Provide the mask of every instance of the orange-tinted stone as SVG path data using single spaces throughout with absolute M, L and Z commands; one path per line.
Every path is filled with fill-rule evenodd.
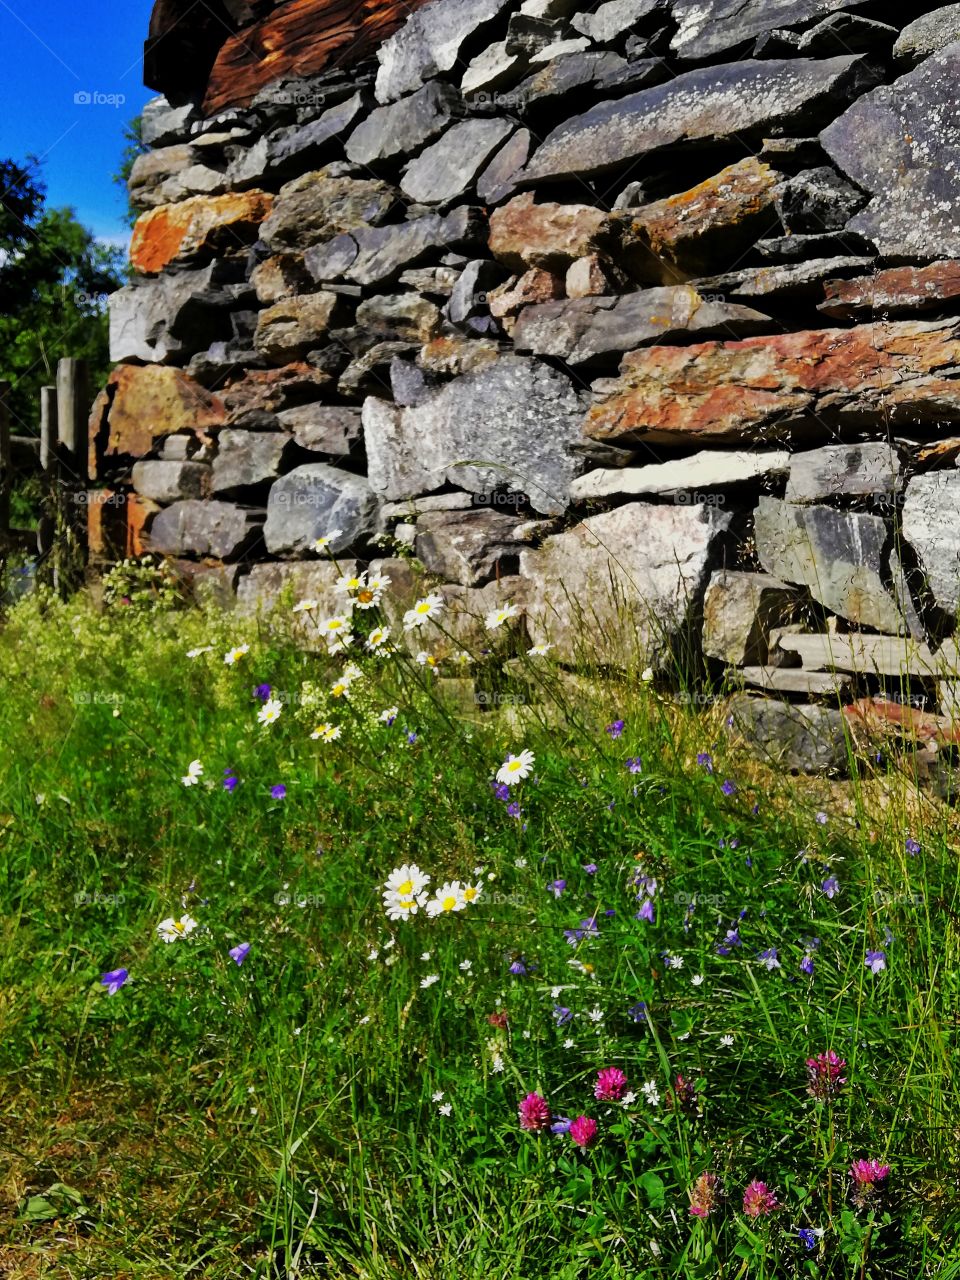
M 161 206 L 141 216 L 134 227 L 130 252 L 131 263 L 137 271 L 147 274 L 159 273 L 172 263 L 190 261 L 227 249 L 252 243 L 257 239 L 260 225 L 272 211 L 274 196 L 259 190 L 213 196 L 197 196 L 175 204 Z

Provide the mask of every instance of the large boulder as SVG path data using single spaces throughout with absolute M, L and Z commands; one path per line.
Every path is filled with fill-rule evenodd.
M 733 696 L 727 703 L 728 721 L 733 732 L 741 739 L 745 749 L 751 756 L 775 767 L 803 773 L 837 773 L 846 770 L 850 753 L 843 715 L 838 709 L 820 705 L 795 705 L 775 699 L 758 697 L 744 693 Z
M 522 175 L 524 183 L 600 174 L 661 149 L 685 142 L 703 142 L 763 133 L 775 128 L 826 122 L 858 86 L 863 73 L 856 56 L 824 60 L 800 59 L 742 62 L 684 72 L 664 84 L 601 103 L 557 126 L 537 149 Z
M 887 584 L 890 579 L 887 551 L 889 530 L 884 520 L 874 515 L 840 511 L 826 506 L 801 506 L 762 496 L 754 518 L 757 556 L 766 572 L 789 583 L 806 586 L 815 600 L 851 623 L 890 634 L 906 633 L 907 625 L 899 607 Z
M 130 360 L 163 363 L 188 356 L 230 336 L 229 310 L 234 296 L 219 285 L 226 274 L 221 263 L 214 262 L 198 270 L 173 272 L 125 286 L 109 295 L 110 358 L 113 363 Z
M 568 531 L 546 539 L 541 549 L 523 551 L 520 561 L 529 626 L 535 638 L 553 642 L 559 660 L 626 667 L 656 663 L 682 631 L 703 592 L 714 542 L 730 523 L 730 515 L 704 505 L 662 506 L 633 503 L 588 519 Z
M 954 616 L 960 611 L 960 471 L 934 471 L 913 477 L 907 485 L 902 515 L 902 535 L 919 557 L 930 592 L 941 609 Z
M 960 199 L 960 174 L 955 160 L 960 142 L 960 113 L 955 88 L 960 72 L 960 41 L 927 58 L 915 71 L 862 97 L 820 135 L 823 146 L 840 168 L 873 196 L 865 209 L 848 221 L 847 228 L 871 239 L 883 255 L 894 257 L 960 257 L 960 226 L 955 211 Z
M 364 404 L 364 427 L 370 482 L 376 492 L 388 500 L 410 498 L 452 484 L 479 494 L 502 488 L 526 494 L 533 509 L 544 514 L 559 514 L 568 506 L 570 483 L 582 466 L 571 449 L 580 436 L 580 407 L 575 389 L 569 378 L 538 361 L 509 355 L 445 385 L 413 407 L 399 408 L 371 397 Z
M 264 536 L 269 554 L 280 556 L 298 556 L 311 552 L 317 539 L 337 529 L 340 533 L 330 547 L 335 553 L 367 538 L 376 528 L 377 497 L 365 479 L 324 463 L 308 463 L 295 469 L 275 482 L 270 490 Z
M 919 62 L 948 45 L 960 40 L 960 4 L 954 3 L 922 15 L 903 28 L 893 50 L 895 58 L 912 63 Z

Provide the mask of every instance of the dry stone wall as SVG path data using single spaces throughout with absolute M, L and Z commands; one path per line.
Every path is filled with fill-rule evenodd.
M 758 741 L 773 737 L 802 763 L 838 764 L 844 720 L 923 724 L 926 737 L 949 738 L 958 670 L 954 637 L 960 576 L 960 5 L 902 7 L 876 0 L 605 0 L 432 0 L 407 16 L 365 9 L 366 33 L 324 67 L 332 8 L 309 0 L 239 8 L 240 34 L 227 44 L 170 73 L 171 97 L 151 101 L 129 190 L 141 211 L 130 253 L 137 278 L 110 300 L 113 373 L 92 414 L 89 457 L 96 485 L 125 496 L 91 533 L 98 548 L 143 546 L 179 560 L 192 580 L 234 594 L 241 610 L 270 606 L 286 585 L 323 603 L 335 574 L 313 543 L 333 530 L 337 557 L 382 566 L 411 594 L 410 552 L 438 585 L 460 630 L 507 598 L 523 609 L 531 639 L 552 641 L 560 661 L 662 666 L 680 647 L 699 672 L 752 689 L 738 704 Z M 242 27 L 268 9 L 270 30 L 298 32 L 290 45 Z M 253 32 L 278 61 L 247 65 Z

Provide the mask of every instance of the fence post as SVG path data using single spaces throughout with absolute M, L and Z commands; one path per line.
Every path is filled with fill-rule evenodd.
M 86 368 L 83 361 L 68 357 L 58 360 L 56 393 L 59 441 L 64 480 L 68 481 L 72 478 L 85 490 L 87 482 L 86 399 Z
M 47 472 L 52 467 L 56 451 L 58 430 L 57 391 L 55 386 L 46 385 L 40 388 L 40 427 L 41 435 L 40 454 L 41 470 Z
M 10 386 L 9 381 L 0 381 L 0 540 L 5 541 L 10 529 L 10 500 L 12 481 L 12 467 L 10 429 L 10 419 L 8 401 Z

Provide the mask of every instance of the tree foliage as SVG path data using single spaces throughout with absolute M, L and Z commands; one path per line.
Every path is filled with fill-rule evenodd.
M 37 175 L 37 163 L 29 159 L 26 167 L 8 159 L 0 162 L 0 177 L 4 193 L 0 199 L 0 377 L 11 382 L 10 407 L 14 432 L 33 433 L 38 427 L 40 386 L 54 381 L 58 359 L 67 355 L 88 361 L 94 388 L 102 383 L 110 366 L 106 296 L 123 283 L 123 251 L 103 244 L 79 222 L 72 208 L 47 208 L 44 185 Z

